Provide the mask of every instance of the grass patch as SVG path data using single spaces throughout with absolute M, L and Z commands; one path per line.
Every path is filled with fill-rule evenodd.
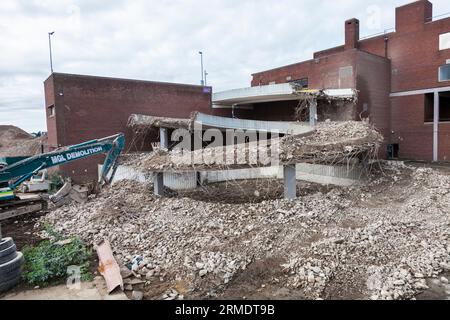
M 37 246 L 27 246 L 22 250 L 25 258 L 25 262 L 23 276 L 26 282 L 30 285 L 44 287 L 53 284 L 61 282 L 68 277 L 67 268 L 70 266 L 79 266 L 80 268 L 82 281 L 88 281 L 92 279 L 92 275 L 90 272 L 90 263 L 92 255 L 92 251 L 77 237 L 72 238 L 65 244 L 58 243 L 64 238 L 51 227 L 47 225 L 45 229 L 52 239 L 40 242 Z

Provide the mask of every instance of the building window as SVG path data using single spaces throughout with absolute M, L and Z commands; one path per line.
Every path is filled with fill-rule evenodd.
M 450 91 L 449 91 L 439 93 L 439 122 L 450 122 Z M 434 121 L 434 93 L 429 93 L 425 95 L 424 121 L 429 123 Z
M 448 64 L 439 67 L 439 81 L 441 82 L 446 81 L 450 81 L 450 64 Z
M 441 34 L 439 37 L 439 50 L 443 50 L 450 49 L 450 31 L 449 33 Z
M 427 93 L 429 94 L 425 94 L 425 99 L 424 106 L 425 104 L 424 113 L 424 122 L 433 122 L 434 120 L 434 93 Z
M 298 86 L 303 89 L 305 89 L 309 87 L 309 82 L 308 78 L 301 78 L 303 79 L 294 80 L 289 82 L 291 83 Z
M 55 115 L 55 107 L 56 106 L 52 105 L 48 107 L 48 116 L 50 117 L 54 117 Z

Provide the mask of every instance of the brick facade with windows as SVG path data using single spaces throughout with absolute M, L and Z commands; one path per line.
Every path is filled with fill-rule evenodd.
M 401 94 L 416 90 L 450 90 L 450 81 L 439 81 L 439 67 L 450 63 L 450 48 L 440 48 L 440 38 L 450 32 L 450 17 L 433 21 L 433 7 L 430 1 L 420 0 L 396 9 L 396 31 L 364 40 L 359 40 L 359 20 L 352 19 L 345 22 L 345 45 L 314 53 L 312 60 L 253 74 L 252 86 L 287 82 L 287 78 L 298 79 L 308 77 L 309 87 L 316 89 L 339 88 L 355 88 L 359 90 L 358 115 L 369 117 L 385 137 L 385 145 L 379 156 L 386 156 L 386 144 L 398 144 L 399 157 L 407 159 L 433 160 L 433 124 L 426 121 L 426 112 L 425 93 L 419 92 L 413 96 Z M 438 160 L 445 161 L 450 160 L 450 144 L 448 140 L 450 129 L 450 122 L 444 120 L 439 123 L 438 144 Z M 278 107 L 273 103 L 260 110 L 255 109 L 256 117 L 261 119 L 260 113 L 267 109 Z M 450 109 L 449 99 L 441 99 L 440 109 Z M 289 110 L 283 112 L 293 114 L 296 105 L 292 104 Z M 350 74 L 350 67 L 353 67 L 353 75 L 345 78 L 342 76 Z

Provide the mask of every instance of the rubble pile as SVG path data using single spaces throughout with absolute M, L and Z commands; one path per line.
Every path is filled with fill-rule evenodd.
M 282 139 L 281 144 L 281 163 L 287 163 L 308 162 L 312 163 L 331 164 L 349 160 L 358 156 L 366 154 L 369 157 L 378 153 L 378 149 L 384 138 L 370 125 L 368 121 L 357 121 L 335 122 L 327 121 L 318 124 L 315 134 L 306 137 L 288 136 Z
M 0 157 L 9 157 L 30 156 L 35 155 L 41 152 L 41 145 L 47 145 L 47 136 L 44 136 L 36 138 L 19 128 L 14 126 L 8 125 L 0 125 Z
M 347 162 L 356 157 L 363 155 L 369 158 L 377 153 L 384 138 L 366 121 L 357 121 L 335 122 L 327 121 L 319 124 L 314 132 L 302 135 L 287 136 L 276 139 L 250 142 L 245 144 L 230 146 L 209 148 L 192 151 L 180 150 L 176 149 L 172 151 L 159 150 L 143 157 L 139 156 L 135 163 L 128 163 L 137 167 L 142 170 L 153 171 L 181 171 L 204 170 L 236 169 L 272 165 L 274 160 L 281 164 L 299 163 L 303 162 L 310 163 L 332 164 L 342 162 Z
M 232 203 L 195 200 L 191 198 L 159 198 L 152 195 L 149 186 L 129 181 L 120 182 L 97 196 L 92 196 L 86 204 L 72 204 L 50 212 L 39 224 L 50 223 L 65 235 L 78 235 L 93 244 L 104 238 L 109 239 L 119 264 L 126 265 L 138 255 L 142 257 L 131 268 L 142 276 L 148 284 L 183 281 L 188 289 L 182 292 L 170 289 L 159 297 L 167 299 L 198 297 L 222 297 L 239 274 L 246 274 L 253 262 L 275 257 L 281 259 L 278 268 L 283 276 L 276 279 L 279 287 L 299 291 L 306 299 L 331 298 L 348 298 L 373 299 L 410 299 L 428 288 L 427 278 L 440 278 L 442 272 L 450 271 L 450 176 L 435 170 L 383 165 L 384 174 L 373 179 L 364 187 L 333 187 L 313 190 L 296 200 L 266 200 L 256 203 Z

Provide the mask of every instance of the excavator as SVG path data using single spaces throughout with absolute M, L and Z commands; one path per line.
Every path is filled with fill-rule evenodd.
M 0 163 L 0 221 L 25 214 L 38 212 L 47 209 L 47 200 L 39 194 L 22 194 L 16 193 L 16 188 L 29 179 L 37 174 L 42 170 L 62 165 L 99 154 L 105 154 L 106 158 L 103 164 L 99 183 L 100 187 L 111 183 L 117 169 L 119 156 L 124 148 L 125 144 L 125 136 L 121 133 L 106 138 L 91 140 L 80 144 L 64 147 L 51 152 L 33 156 L 8 165 L 5 163 Z

